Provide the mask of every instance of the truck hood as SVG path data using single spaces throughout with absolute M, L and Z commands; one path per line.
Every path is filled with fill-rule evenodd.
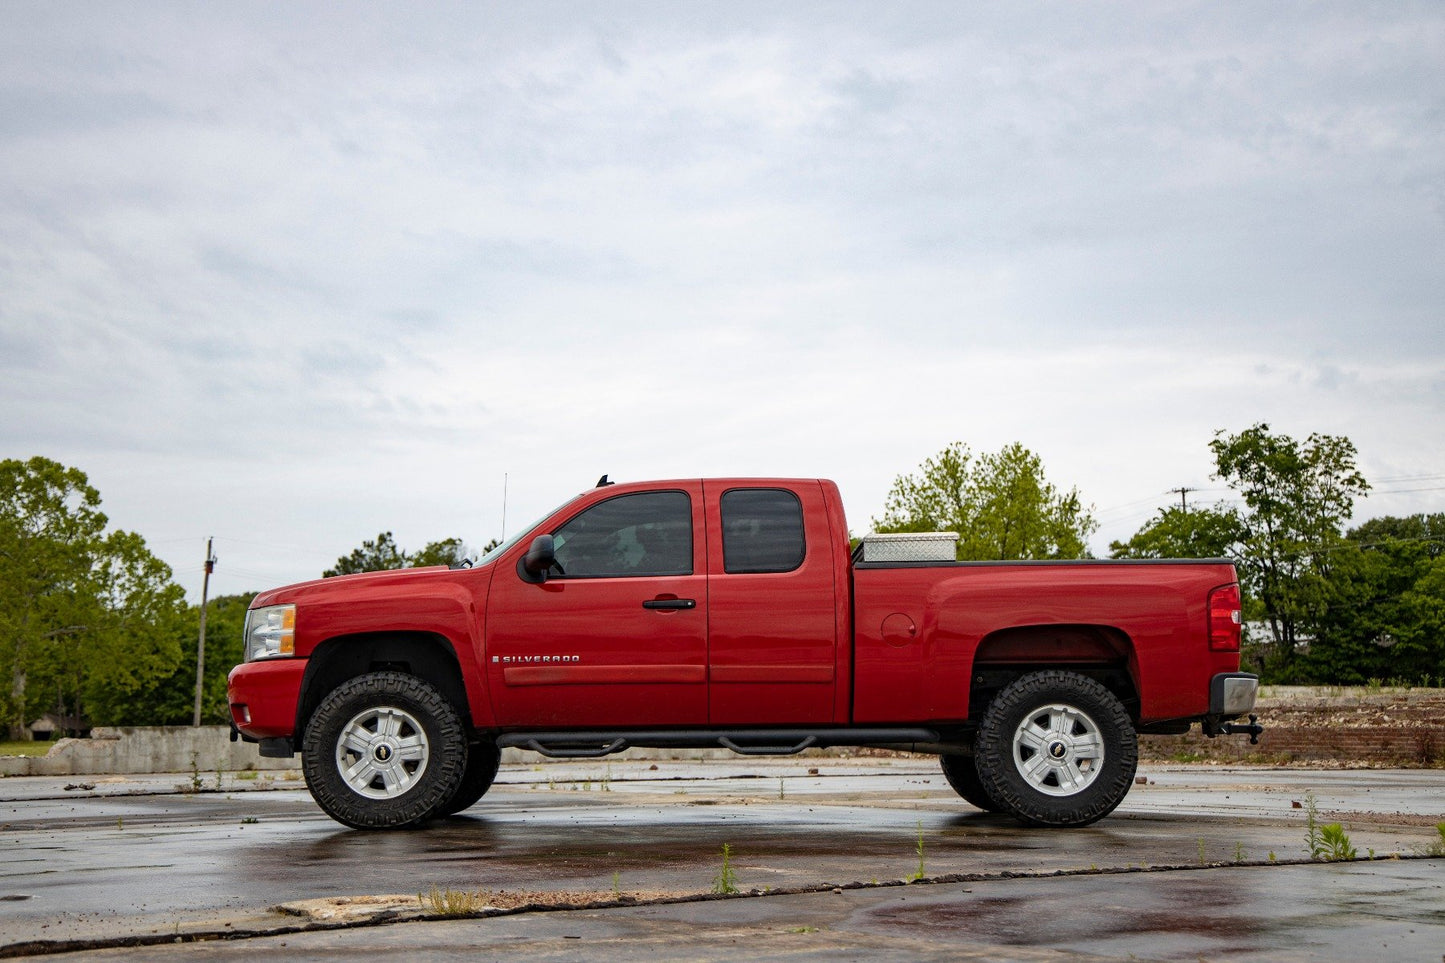
M 261 592 L 252 601 L 249 607 L 297 602 L 310 599 L 331 599 L 354 594 L 362 594 L 381 585 L 398 586 L 407 583 L 435 580 L 439 575 L 453 571 L 445 565 L 350 574 L 295 583 Z

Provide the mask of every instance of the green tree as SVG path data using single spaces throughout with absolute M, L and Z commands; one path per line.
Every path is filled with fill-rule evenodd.
M 85 597 L 92 561 L 107 520 L 99 509 L 100 497 L 83 472 L 37 456 L 26 461 L 11 459 L 0 461 L 0 619 L 0 656 L 10 683 L 4 711 L 10 739 L 29 739 L 28 721 L 33 709 L 32 689 L 36 674 L 55 663 L 45 657 L 63 640 L 76 639 L 90 631 L 95 609 Z M 53 690 L 49 684 L 40 687 L 44 701 Z
M 29 739 L 28 721 L 40 712 L 54 707 L 61 715 L 88 716 L 96 723 L 110 722 L 105 709 L 115 698 L 152 686 L 172 671 L 181 652 L 172 635 L 184 607 L 181 589 L 172 583 L 170 569 L 148 551 L 140 535 L 121 531 L 105 534 L 106 516 L 99 511 L 100 497 L 83 472 L 42 457 L 0 462 L 0 656 L 10 681 L 8 697 L 3 700 L 5 724 L 12 739 Z
M 1174 558 L 1220 558 L 1234 554 L 1245 533 L 1237 511 L 1228 507 L 1190 509 L 1181 507 L 1165 507 L 1126 542 L 1113 541 L 1110 546 L 1111 557 L 1123 559 Z
M 1302 667 L 1302 681 L 1353 685 L 1375 678 L 1423 682 L 1445 673 L 1445 635 L 1436 614 L 1445 597 L 1439 589 L 1444 588 L 1445 514 L 1375 518 L 1348 532 L 1344 541 L 1331 552 L 1329 580 L 1325 583 L 1325 606 L 1313 625 L 1314 638 Z
M 1070 558 L 1088 557 L 1087 536 L 1098 528 L 1090 510 L 1083 505 L 1076 488 L 1063 492 L 1045 479 L 1041 458 L 1017 442 L 1006 446 L 998 452 L 975 457 L 966 444 L 957 441 L 923 462 L 916 475 L 898 476 L 888 496 L 882 518 L 872 520 L 876 532 L 958 531 L 958 559 L 971 560 Z
M 358 573 L 440 565 L 453 566 L 469 557 L 469 549 L 462 539 L 454 537 L 428 543 L 418 553 L 407 553 L 398 546 L 391 531 L 379 533 L 375 540 L 368 540 L 348 555 L 338 559 L 335 566 L 322 572 L 324 577 Z
M 452 538 L 431 542 L 408 559 L 409 567 L 422 567 L 440 565 L 451 567 L 459 564 L 470 556 L 470 550 L 460 538 Z
M 364 541 L 360 547 L 352 551 L 349 555 L 338 558 L 335 567 L 323 571 L 323 577 L 378 571 L 401 569 L 407 566 L 407 555 L 397 546 L 392 532 L 386 531 L 379 534 L 376 539 Z
M 1242 576 L 1251 595 L 1260 601 L 1272 640 L 1272 661 L 1285 682 L 1293 676 L 1298 648 L 1312 625 L 1318 623 L 1330 601 L 1331 555 L 1343 542 L 1343 526 L 1352 513 L 1354 499 L 1366 493 L 1370 486 L 1355 466 L 1356 448 L 1348 438 L 1315 433 L 1302 443 L 1286 435 L 1272 433 L 1268 425 L 1261 422 L 1234 436 L 1219 431 L 1210 445 L 1216 461 L 1215 477 L 1223 479 L 1243 498 L 1245 509 L 1240 515 L 1244 536 L 1241 542 Z
M 196 649 L 199 632 L 199 605 L 187 605 L 179 622 L 171 630 L 171 636 L 181 655 L 169 673 L 149 686 L 111 696 L 104 708 L 104 718 L 111 725 L 189 725 L 192 719 L 195 684 Z M 243 627 L 246 612 L 254 592 L 213 597 L 207 602 L 206 660 L 202 699 L 202 724 L 227 724 L 229 717 L 226 695 L 226 677 L 243 656 Z
M 1412 587 L 1403 594 L 1401 599 L 1407 618 L 1400 629 L 1396 644 L 1390 650 L 1396 664 L 1407 677 L 1429 684 L 1445 687 L 1445 557 L 1437 556 L 1430 559 Z
M 92 631 L 84 641 L 88 651 L 70 654 L 65 663 L 72 666 L 73 686 L 81 711 L 95 724 L 157 724 L 158 720 L 142 714 L 127 714 L 122 708 L 130 701 L 142 697 L 178 671 L 194 675 L 194 633 L 189 661 L 179 635 L 186 626 L 187 607 L 182 588 L 173 582 L 171 568 L 151 554 L 138 534 L 114 531 L 104 541 L 91 577 L 98 607 Z

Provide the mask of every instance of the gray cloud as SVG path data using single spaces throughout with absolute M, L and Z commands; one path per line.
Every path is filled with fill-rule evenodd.
M 455 534 L 479 545 L 498 532 L 501 474 L 510 473 L 512 517 L 533 516 L 606 470 L 623 477 L 738 472 L 825 474 L 839 478 L 856 528 L 878 511 L 890 480 L 956 437 L 988 449 L 1019 438 L 1100 507 L 1133 504 L 1176 485 L 1206 483 L 1211 432 L 1267 419 L 1282 431 L 1350 433 L 1369 467 L 1394 475 L 1440 471 L 1445 233 L 1445 16 L 1436 5 L 1068 4 L 982 8 L 945 4 L 553 4 L 518 7 L 265 5 L 158 9 L 146 4 L 23 5 L 9 12 L 0 60 L 0 451 L 48 454 L 92 471 L 114 520 L 159 542 L 223 535 L 231 564 L 263 583 L 310 575 L 382 527 L 415 544 Z M 1378 503 L 1395 512 L 1440 504 L 1426 492 Z M 1124 512 L 1097 540 L 1126 536 L 1137 519 Z

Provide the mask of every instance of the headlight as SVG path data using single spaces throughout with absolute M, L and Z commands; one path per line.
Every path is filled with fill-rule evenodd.
M 244 659 L 248 662 L 262 659 L 294 655 L 295 604 L 289 604 L 252 609 L 247 612 L 244 633 L 245 654 Z

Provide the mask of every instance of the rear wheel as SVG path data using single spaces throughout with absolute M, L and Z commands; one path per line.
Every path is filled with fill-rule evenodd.
M 463 778 L 455 796 L 438 809 L 436 816 L 449 816 L 463 811 L 471 807 L 489 790 L 499 769 L 500 752 L 494 743 L 473 743 L 469 749 L 467 764 Z
M 987 812 L 995 813 L 1006 811 L 987 792 L 978 773 L 975 758 L 967 755 L 947 754 L 939 757 L 943 773 L 949 784 L 959 796 L 972 805 Z
M 1130 717 L 1117 697 L 1096 681 L 1069 671 L 1052 670 L 1025 675 L 1004 688 L 988 707 L 979 730 L 976 745 L 977 767 L 983 790 L 1005 810 L 1029 825 L 1060 827 L 1086 826 L 1113 811 L 1129 791 L 1137 766 L 1137 737 Z
M 458 796 L 467 764 L 467 746 L 460 718 L 451 704 L 429 682 L 408 674 L 388 671 L 359 676 L 344 682 L 323 699 L 307 726 L 303 746 L 303 770 L 312 796 L 329 816 L 353 828 L 375 829 L 411 827 L 439 814 L 439 808 Z

